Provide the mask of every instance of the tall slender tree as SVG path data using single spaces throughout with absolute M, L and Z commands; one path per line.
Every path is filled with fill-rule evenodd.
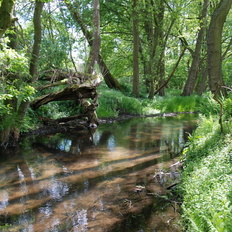
M 94 68 L 95 64 L 99 63 L 98 58 L 99 58 L 100 50 L 100 5 L 99 0 L 94 0 L 93 3 L 94 3 L 93 10 L 93 26 L 92 45 L 90 51 L 89 60 L 87 64 L 87 73 L 90 75 L 92 75 L 94 71 Z
M 215 94 L 219 93 L 218 91 L 224 84 L 224 82 L 222 74 L 222 37 L 223 27 L 232 4 L 232 0 L 221 0 L 215 9 L 211 17 L 207 38 L 208 62 L 208 66 L 209 86 L 211 91 Z
M 188 96 L 192 94 L 193 93 L 197 77 L 200 59 L 202 44 L 203 42 L 206 29 L 206 25 L 207 21 L 206 16 L 207 16 L 207 12 L 209 5 L 210 0 L 204 0 L 203 7 L 201 12 L 200 21 L 200 25 L 196 42 L 195 49 L 193 52 L 193 57 L 191 65 L 189 72 L 187 81 L 186 81 L 182 95 L 184 96 Z
M 139 31 L 138 8 L 138 0 L 133 0 L 132 3 L 132 9 L 133 7 L 132 14 L 133 32 L 133 94 L 137 97 L 139 97 Z

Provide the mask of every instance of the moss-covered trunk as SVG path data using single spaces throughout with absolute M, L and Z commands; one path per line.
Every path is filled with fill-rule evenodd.
M 17 20 L 17 19 L 12 17 L 13 7 L 14 9 L 15 0 L 3 0 L 0 7 L 0 38 L 4 35 L 5 31 L 10 27 L 15 20 Z

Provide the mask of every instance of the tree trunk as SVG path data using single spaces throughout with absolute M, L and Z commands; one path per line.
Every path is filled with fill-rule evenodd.
M 201 78 L 199 78 L 199 82 L 196 87 L 197 94 L 200 95 L 201 95 L 206 91 L 208 82 L 207 81 L 208 75 L 208 71 L 207 67 L 206 62 L 205 60 L 202 60 L 201 65 Z
M 146 79 L 147 85 L 148 85 L 149 97 L 151 100 L 154 97 L 155 89 L 159 84 L 163 83 L 164 75 L 164 65 L 165 67 L 164 58 L 164 53 L 166 41 L 165 39 L 163 26 L 164 24 L 164 14 L 165 6 L 163 0 L 156 1 L 152 1 L 146 0 L 145 5 L 144 11 L 148 19 L 143 22 L 146 40 L 146 43 L 140 45 L 146 48 L 142 50 L 149 55 L 144 54 L 141 56 L 143 61 Z M 164 94 L 163 89 L 160 89 L 160 94 Z M 168 28 L 166 36 L 170 33 Z
M 15 2 L 15 0 L 3 0 L 1 4 L 0 11 L 0 38 L 4 35 L 5 31 L 11 26 L 13 22 L 17 20 L 17 19 L 12 17 L 13 10 Z
M 149 19 L 149 20 L 144 21 L 143 26 L 144 24 L 144 28 L 146 40 L 146 44 L 141 44 L 141 52 L 142 50 L 145 53 L 141 55 L 143 59 L 143 61 L 147 87 L 149 96 L 147 96 L 151 99 L 153 99 L 154 95 L 155 85 L 155 76 L 155 57 L 157 49 L 158 39 L 156 35 L 156 17 L 154 1 L 152 4 L 152 6 L 149 0 L 145 0 L 145 7 L 144 9 L 145 13 Z M 144 47 L 146 49 L 142 49 Z M 145 54 L 148 53 L 148 55 Z
M 40 47 L 42 36 L 41 17 L 42 12 L 44 4 L 44 2 L 39 1 L 41 0 L 36 0 L 35 5 L 33 21 L 34 27 L 34 41 L 31 59 L 29 69 L 30 74 L 32 78 L 32 81 L 30 82 L 35 82 L 37 78 L 37 69 L 40 51 Z M 19 126 L 20 126 L 23 121 L 30 103 L 29 101 L 22 101 L 20 105 L 18 110 Z
M 41 40 L 42 36 L 41 19 L 41 15 L 44 3 L 45 2 L 39 1 L 41 0 L 36 0 L 34 12 L 33 22 L 34 26 L 34 42 L 33 46 L 32 55 L 30 63 L 29 71 L 31 76 L 32 76 L 32 81 L 33 83 L 36 79 L 37 71 L 37 65 L 39 57 Z
M 123 88 L 120 83 L 116 80 L 110 72 L 102 57 L 100 53 L 98 55 L 98 60 L 100 68 L 101 71 L 103 76 L 106 83 L 109 88 L 113 88 L 115 89 L 122 90 Z M 88 43 L 91 48 L 93 45 L 93 40 L 92 36 L 90 32 L 87 28 L 82 19 L 79 13 L 80 12 L 77 12 L 71 4 L 66 1 L 64 1 L 70 13 L 73 18 L 79 25 Z
M 132 8 L 133 8 L 132 14 L 133 28 L 133 94 L 137 97 L 139 97 L 139 33 L 138 22 L 139 24 L 138 15 L 138 0 L 133 0 Z
M 192 94 L 193 93 L 197 77 L 199 64 L 201 51 L 202 44 L 205 32 L 206 21 L 207 11 L 209 4 L 209 0 L 204 0 L 203 8 L 202 11 L 200 19 L 201 21 L 200 26 L 200 30 L 199 30 L 197 39 L 194 53 L 193 54 L 193 58 L 191 66 L 189 72 L 188 78 L 184 87 L 184 89 L 182 95 L 183 96 L 188 96 Z
M 93 24 L 93 33 L 92 37 L 93 39 L 91 48 L 90 53 L 89 62 L 87 63 L 86 74 L 87 72 L 90 76 L 94 74 L 94 69 L 95 63 L 98 63 L 98 55 L 100 52 L 100 5 L 99 0 L 94 0 Z
M 167 80 L 165 82 L 164 79 L 160 85 L 160 86 L 154 93 L 154 95 L 161 91 L 169 82 L 174 75 L 176 70 L 177 70 L 179 64 L 181 60 L 184 55 L 185 52 L 187 48 L 185 46 L 181 53 L 174 67 Z
M 221 0 L 220 2 L 214 11 L 212 15 L 209 27 L 207 38 L 208 60 L 208 64 L 209 86 L 212 93 L 217 94 L 218 90 L 223 86 L 222 67 L 222 50 L 221 46 L 222 40 L 222 36 L 223 26 L 232 4 L 232 0 Z
M 122 91 L 123 89 L 122 85 L 116 80 L 118 79 L 115 79 L 109 70 L 106 64 L 100 54 L 99 53 L 99 57 L 98 59 L 99 63 L 99 67 L 104 78 L 105 82 L 109 88 L 114 89 L 116 89 Z
M 159 1 L 158 2 L 158 10 L 157 17 L 159 24 L 158 22 L 157 31 L 158 43 L 158 47 L 157 51 L 158 51 L 157 55 L 158 59 L 158 63 L 156 67 L 156 74 L 158 81 L 158 87 L 164 83 L 165 71 L 165 59 L 164 61 L 165 53 L 165 45 L 164 26 L 164 15 L 165 7 L 164 2 L 165 1 L 161 0 Z M 160 88 L 159 92 L 158 90 L 160 96 L 164 96 L 165 94 L 164 88 Z

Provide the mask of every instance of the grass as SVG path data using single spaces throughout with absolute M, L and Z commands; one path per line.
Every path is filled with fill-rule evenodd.
M 232 179 L 232 137 L 230 129 L 232 125 L 231 121 L 224 132 L 225 133 L 220 133 L 220 127 L 218 123 L 218 116 L 202 116 L 197 129 L 191 138 L 191 144 L 185 154 L 185 169 L 183 173 L 183 179 L 180 188 L 181 193 L 183 197 L 182 214 L 184 225 L 186 227 L 186 231 L 213 232 L 228 232 L 232 231 L 232 191 L 231 187 Z
M 97 109 L 97 113 L 98 117 L 116 117 L 120 114 L 124 113 L 137 114 L 143 114 L 143 102 L 140 100 L 136 98 L 124 95 L 124 94 L 119 91 L 106 89 L 101 89 L 99 95 L 99 97 L 98 102 L 99 106 Z
M 162 99 L 164 100 L 161 101 L 160 108 L 161 112 L 177 112 L 192 111 L 196 111 L 197 107 L 198 108 L 201 101 L 202 97 L 195 95 L 191 95 L 193 96 L 185 96 L 187 97 L 179 96 L 170 96 Z
M 99 94 L 99 100 L 98 98 L 99 106 L 97 110 L 98 117 L 116 117 L 120 114 L 126 113 L 131 114 L 147 114 L 164 113 L 190 111 L 195 111 L 199 109 L 200 105 L 205 99 L 199 96 L 190 96 L 186 97 L 176 96 L 169 94 L 165 97 L 155 96 L 153 100 L 146 98 L 136 98 L 126 95 L 121 92 L 114 90 L 110 90 L 104 86 L 100 86 L 98 90 Z

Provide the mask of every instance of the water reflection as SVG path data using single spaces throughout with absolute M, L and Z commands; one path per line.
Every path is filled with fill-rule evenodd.
M 5 190 L 0 190 L 0 211 L 1 211 L 5 208 L 6 208 L 9 203 L 8 201 L 9 197 L 8 192 Z
M 154 175 L 157 170 L 165 169 L 175 162 L 175 157 L 181 150 L 188 136 L 195 124 L 195 119 L 183 119 L 173 118 L 153 119 L 136 119 L 108 125 L 102 125 L 94 132 L 63 134 L 59 134 L 52 136 L 26 138 L 22 150 L 17 154 L 13 154 L 8 158 L 1 162 L 0 179 L 0 225 L 1 231 L 80 231 L 132 231 L 134 223 L 128 223 L 127 218 L 142 212 L 144 218 L 145 210 L 151 209 L 154 202 L 154 197 L 148 196 L 147 192 L 160 193 L 165 191 L 159 184 L 149 178 L 150 174 Z M 157 229 L 151 222 L 151 230 Z M 139 225 L 137 231 L 141 229 L 143 225 Z M 138 185 L 142 190 L 138 192 Z M 122 227 L 126 220 L 126 226 Z

